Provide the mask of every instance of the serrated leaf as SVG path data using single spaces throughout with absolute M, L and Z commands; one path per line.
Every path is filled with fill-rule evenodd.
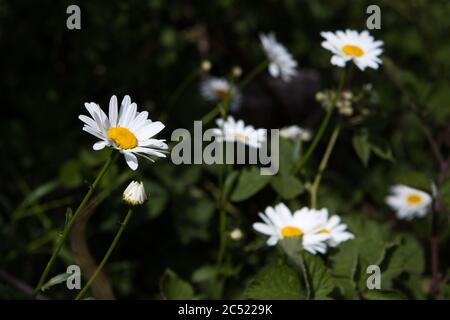
M 367 167 L 370 156 L 371 148 L 369 141 L 369 135 L 367 130 L 361 130 L 355 134 L 352 140 L 352 143 L 355 151 L 358 156 L 362 162 L 365 167 L 366 165 Z
M 189 300 L 193 298 L 194 294 L 193 289 L 190 284 L 178 277 L 176 273 L 170 269 L 166 269 L 160 281 L 160 287 L 161 293 L 164 298 L 168 300 Z
M 304 190 L 304 186 L 300 180 L 293 176 L 279 175 L 272 178 L 270 182 L 272 187 L 282 198 L 287 200 L 292 199 L 301 194 Z
M 272 177 L 267 175 L 261 175 L 259 168 L 254 166 L 249 169 L 245 169 L 240 173 L 237 184 L 234 190 L 231 195 L 231 200 L 235 202 L 243 201 L 249 198 L 258 192 L 267 185 Z
M 424 254 L 422 246 L 414 238 L 408 237 L 403 237 L 398 245 L 392 248 L 392 250 L 386 258 L 384 269 L 382 272 L 382 287 L 389 287 L 393 279 L 394 279 L 404 272 L 416 275 L 420 275 L 423 273 L 425 265 L 424 260 Z
M 245 296 L 251 299 L 290 300 L 297 300 L 301 298 L 300 293 L 301 287 L 297 271 L 290 267 L 285 265 L 278 265 L 275 264 L 264 267 L 258 274 L 245 291 Z
M 338 249 L 337 253 L 330 257 L 332 264 L 332 270 L 331 270 L 334 282 L 341 290 L 342 294 L 347 298 L 354 298 L 356 295 L 356 289 L 355 276 L 357 269 L 359 258 L 358 250 L 359 248 L 356 242 L 352 241 L 348 241 L 341 244 Z

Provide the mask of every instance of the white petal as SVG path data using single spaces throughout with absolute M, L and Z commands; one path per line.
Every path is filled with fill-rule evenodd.
M 105 141 L 100 141 L 96 143 L 93 146 L 93 150 L 96 150 L 97 151 L 102 149 L 108 145 L 109 144 Z
M 117 98 L 115 95 L 113 95 L 110 100 L 109 107 L 109 118 L 110 124 L 112 127 L 116 127 L 117 125 L 118 112 L 118 108 L 117 103 L 118 105 Z
M 158 121 L 159 122 L 152 122 L 151 124 L 141 128 L 141 129 L 136 132 L 136 137 L 137 135 L 138 140 L 146 140 L 150 138 L 160 132 L 165 127 L 162 123 Z
M 130 168 L 134 171 L 138 168 L 138 162 L 137 158 L 134 154 L 130 153 L 124 153 L 124 156 L 127 163 Z

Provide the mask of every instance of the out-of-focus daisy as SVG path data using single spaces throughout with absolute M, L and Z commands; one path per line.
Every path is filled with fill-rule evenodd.
M 285 127 L 280 130 L 280 136 L 287 139 L 291 139 L 296 140 L 294 139 L 299 139 L 303 141 L 309 141 L 311 138 L 311 133 L 310 131 L 300 127 L 296 125 L 290 125 L 292 126 Z
M 218 119 L 216 121 L 218 128 L 213 129 L 214 134 L 219 140 L 229 142 L 237 142 L 242 143 L 254 148 L 259 148 L 266 140 L 266 130 L 262 129 L 256 129 L 250 125 L 245 125 L 244 120 L 235 120 L 232 116 L 228 116 L 226 120 Z
M 123 193 L 123 200 L 127 203 L 132 206 L 135 206 L 143 204 L 147 199 L 147 195 L 146 195 L 143 182 L 132 181 L 127 187 Z
M 331 59 L 331 63 L 340 67 L 344 67 L 348 61 L 353 61 L 360 70 L 364 71 L 366 67 L 377 69 L 382 62 L 379 57 L 383 51 L 383 41 L 375 41 L 373 37 L 365 30 L 360 33 L 353 30 L 345 30 L 347 31 L 326 32 L 322 32 L 321 35 L 326 40 L 322 42 L 322 47 L 331 51 L 333 55 Z
M 297 73 L 297 62 L 293 59 L 291 55 L 283 45 L 279 43 L 273 33 L 267 34 L 260 34 L 260 38 L 262 45 L 264 51 L 269 61 L 269 73 L 275 78 L 281 77 L 282 81 L 289 82 Z
M 321 224 L 319 228 L 319 232 L 324 234 L 328 234 L 329 238 L 326 242 L 332 247 L 336 247 L 342 242 L 352 239 L 354 239 L 354 235 L 347 231 L 347 224 L 341 223 L 341 219 L 338 215 L 334 215 L 328 218 L 328 209 L 324 208 L 316 212 L 320 216 Z
M 84 122 L 83 130 L 91 134 L 101 140 L 92 145 L 94 150 L 100 150 L 108 146 L 116 149 L 123 154 L 128 165 L 133 170 L 138 169 L 138 161 L 136 156 L 140 156 L 153 161 L 149 156 L 162 157 L 166 157 L 161 151 L 169 148 L 163 140 L 151 138 L 164 129 L 164 125 L 160 122 L 153 122 L 148 118 L 148 111 L 138 112 L 136 103 L 132 103 L 129 95 L 125 96 L 121 104 L 120 112 L 118 113 L 117 98 L 114 94 L 110 99 L 109 108 L 109 118 L 97 103 L 85 103 L 85 106 L 91 116 L 80 115 L 79 119 Z
M 216 102 L 224 100 L 231 94 L 231 99 L 229 107 L 231 111 L 235 111 L 239 108 L 242 98 L 241 93 L 235 85 L 231 84 L 225 78 L 210 77 L 203 81 L 201 85 L 201 93 L 205 100 L 213 102 Z
M 415 217 L 421 217 L 425 216 L 427 212 L 432 201 L 432 199 L 430 195 L 420 190 L 412 188 L 408 186 L 404 185 L 396 185 L 390 188 L 392 195 L 386 197 L 386 202 L 392 209 L 396 210 L 397 218 L 402 219 L 410 220 Z
M 264 223 L 259 222 L 253 223 L 253 228 L 257 231 L 269 237 L 266 243 L 270 246 L 277 244 L 282 238 L 301 237 L 303 248 L 307 251 L 313 254 L 320 253 L 325 253 L 327 248 L 327 241 L 331 236 L 327 233 L 320 233 L 321 217 L 316 211 L 305 207 L 293 213 L 287 208 L 285 204 L 281 203 L 274 207 L 267 207 L 264 214 L 262 213 L 259 214 Z

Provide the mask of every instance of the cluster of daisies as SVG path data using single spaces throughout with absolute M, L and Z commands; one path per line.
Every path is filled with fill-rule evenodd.
M 149 120 L 147 111 L 138 112 L 136 103 L 132 103 L 129 96 L 124 97 L 119 108 L 116 96 L 111 96 L 108 115 L 94 102 L 84 104 L 90 116 L 80 115 L 79 119 L 84 122 L 83 130 L 100 139 L 93 146 L 93 150 L 100 150 L 106 147 L 114 148 L 124 155 L 127 164 L 133 171 L 138 168 L 138 156 L 153 161 L 151 157 L 164 157 L 168 147 L 164 140 L 154 138 L 165 127 L 161 122 Z M 273 208 L 269 207 L 260 216 L 264 223 L 258 222 L 253 225 L 255 230 L 269 237 L 267 241 L 268 245 L 274 245 L 281 239 L 288 237 L 301 237 L 304 250 L 313 254 L 326 252 L 328 247 L 336 247 L 339 243 L 355 238 L 338 216 L 329 216 L 327 209 L 316 210 L 307 208 L 292 212 L 281 202 Z M 377 41 L 366 31 L 360 32 L 348 30 L 342 31 L 320 33 L 324 39 L 322 46 L 332 52 L 331 63 L 342 68 L 351 60 L 361 70 L 368 68 L 377 69 L 382 62 L 379 57 L 382 52 L 383 41 Z M 266 62 L 270 76 L 289 83 L 297 74 L 297 63 L 283 45 L 278 42 L 274 34 L 260 34 L 261 45 L 266 57 Z M 253 148 L 259 148 L 267 139 L 265 131 L 246 124 L 241 120 L 235 120 L 231 115 L 226 118 L 216 120 L 216 134 L 222 141 L 243 143 Z M 430 197 L 424 192 L 404 186 L 397 186 L 392 189 L 395 194 L 387 198 L 387 203 L 397 210 L 398 217 L 407 219 L 425 214 L 430 203 Z M 229 107 L 232 112 L 238 110 L 242 101 L 242 95 L 238 87 L 227 79 L 211 76 L 201 83 L 201 93 L 206 101 L 218 102 L 230 99 Z M 123 195 L 124 200 L 131 205 L 141 204 L 147 199 L 142 182 L 133 181 L 126 189 Z M 280 129 L 280 134 L 283 138 L 307 141 L 311 139 L 311 132 L 298 126 L 294 125 Z M 201 67 L 209 71 L 211 65 Z
M 325 208 L 320 210 L 310 209 L 305 207 L 292 213 L 284 203 L 280 203 L 274 207 L 267 207 L 264 213 L 258 213 L 263 222 L 257 222 L 253 224 L 253 229 L 269 237 L 266 243 L 270 246 L 274 246 L 281 240 L 285 238 L 300 237 L 303 249 L 311 254 L 315 254 L 319 253 L 326 254 L 328 247 L 335 247 L 343 242 L 354 238 L 354 235 L 348 231 L 346 226 L 337 215 L 329 216 L 329 211 Z

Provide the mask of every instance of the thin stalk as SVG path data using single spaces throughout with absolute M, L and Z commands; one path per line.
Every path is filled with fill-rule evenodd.
M 170 97 L 167 104 L 166 109 L 160 117 L 160 121 L 164 122 L 167 118 L 169 112 L 177 102 L 180 97 L 182 94 L 186 89 L 197 77 L 200 74 L 201 70 L 200 68 L 196 68 L 183 80 L 174 92 Z
M 268 60 L 264 60 L 248 73 L 246 77 L 244 77 L 242 81 L 238 84 L 238 88 L 242 90 L 248 83 L 268 66 L 269 62 Z
M 431 269 L 432 275 L 431 288 L 432 294 L 435 300 L 440 299 L 440 287 L 439 264 L 439 255 L 438 232 L 438 226 L 439 222 L 438 215 L 439 215 L 437 195 L 433 200 L 432 207 L 431 238 L 430 242 L 431 250 Z
M 339 122 L 334 129 L 331 136 L 327 146 L 326 150 L 320 163 L 318 171 L 316 175 L 313 183 L 310 189 L 311 199 L 311 206 L 314 210 L 317 206 L 317 193 L 323 173 L 326 170 L 328 162 L 340 132 L 341 126 Z
M 303 275 L 305 283 L 306 289 L 306 299 L 309 300 L 311 296 L 311 291 L 309 279 L 303 257 L 300 253 L 299 255 L 299 260 L 298 258 L 299 265 Z
M 333 98 L 325 116 L 313 140 L 304 155 L 295 166 L 293 170 L 294 174 L 299 172 L 301 168 L 305 165 L 311 156 L 317 146 L 323 135 L 326 129 L 327 128 L 336 105 L 337 100 L 341 93 L 345 82 L 346 75 L 345 68 L 341 76 L 336 94 Z
M 133 212 L 134 211 L 130 208 L 116 235 L 101 262 L 84 287 L 78 294 L 75 299 L 76 300 L 80 300 L 84 295 L 91 285 L 108 260 L 113 251 L 117 245 L 118 241 L 120 240 L 121 236 L 131 217 Z
M 94 191 L 98 185 L 101 180 L 117 157 L 118 153 L 112 153 L 111 153 L 91 186 L 80 204 L 64 229 L 62 234 L 53 252 L 51 257 L 46 266 L 42 274 L 38 283 L 35 288 L 33 295 L 35 296 L 39 291 L 45 281 L 47 276 L 55 262 L 75 222 L 90 199 Z

